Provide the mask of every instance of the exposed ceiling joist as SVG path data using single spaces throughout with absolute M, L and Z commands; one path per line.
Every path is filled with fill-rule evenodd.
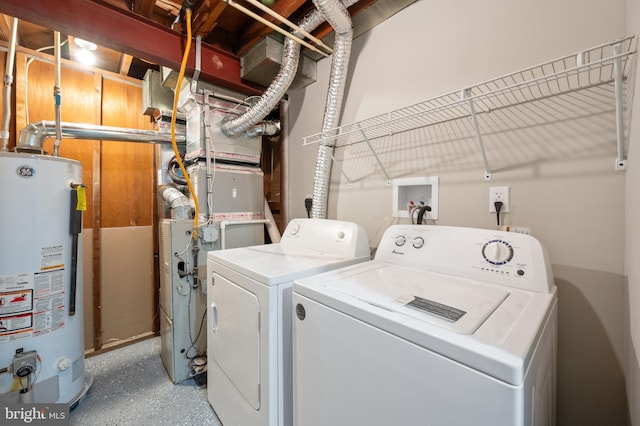
M 87 39 L 105 47 L 164 66 L 177 70 L 182 60 L 185 39 L 182 35 L 133 13 L 106 4 L 88 0 L 58 0 L 54 2 L 37 2 L 21 0 L 1 0 L 0 5 L 0 13 L 11 16 L 67 34 Z M 240 79 L 240 61 L 238 57 L 228 52 L 203 44 L 201 78 L 221 86 L 247 94 L 261 93 L 263 89 Z M 187 68 L 189 74 L 194 71 L 195 54 L 192 48 Z

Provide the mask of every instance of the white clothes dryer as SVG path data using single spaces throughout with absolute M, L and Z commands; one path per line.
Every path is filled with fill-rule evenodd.
M 322 219 L 295 219 L 289 223 L 279 243 L 209 252 L 207 263 L 208 289 L 207 293 L 208 303 L 207 351 L 208 357 L 208 400 L 224 426 L 273 426 L 292 425 L 292 373 L 291 358 L 292 286 L 293 280 L 371 259 L 366 231 L 355 223 Z
M 555 393 L 557 330 L 557 294 L 548 257 L 542 245 L 532 236 L 491 230 L 437 226 L 396 225 L 387 229 L 372 261 L 294 281 L 294 424 L 307 426 L 390 425 L 468 426 L 473 425 L 510 426 L 551 425 L 555 424 Z

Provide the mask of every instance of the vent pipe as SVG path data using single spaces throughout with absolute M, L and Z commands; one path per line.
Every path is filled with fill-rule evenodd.
M 280 70 L 271 84 L 255 104 L 241 116 L 235 117 L 228 116 L 223 120 L 222 127 L 223 133 L 229 137 L 235 137 L 237 136 L 265 118 L 273 109 L 285 94 L 295 77 L 299 62 L 300 56 L 300 45 L 289 37 L 284 42 L 283 56 Z M 308 14 L 297 24 L 302 31 L 311 32 L 327 19 L 319 10 L 314 10 Z M 358 0 L 344 0 L 344 6 L 347 7 L 356 3 Z M 294 35 L 301 38 L 305 36 L 299 31 L 293 31 Z M 334 1 L 339 4 L 339 0 Z
M 323 133 L 336 127 L 340 116 L 353 36 L 353 29 L 350 16 L 344 4 L 337 0 L 313 0 L 316 6 L 334 29 L 336 37 L 332 59 L 329 84 L 322 126 Z M 326 218 L 328 193 L 331 173 L 331 158 L 333 150 L 332 146 L 322 143 L 318 147 L 311 214 L 311 218 Z
M 160 133 L 155 131 L 77 123 L 61 122 L 59 127 L 62 138 L 70 139 L 101 140 L 171 144 L 171 135 L 166 133 Z M 58 127 L 54 121 L 40 121 L 42 122 L 32 123 L 21 130 L 17 146 L 17 150 L 41 152 L 45 140 L 56 136 L 56 132 Z M 185 143 L 187 137 L 183 134 L 176 134 L 177 143 Z

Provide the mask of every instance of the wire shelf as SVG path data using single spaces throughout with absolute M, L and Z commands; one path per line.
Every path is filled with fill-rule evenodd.
M 374 155 L 385 176 L 390 179 L 385 160 L 393 149 L 394 143 L 409 145 L 414 149 L 445 142 L 474 140 L 485 171 L 485 180 L 491 179 L 490 154 L 496 151 L 494 144 L 507 134 L 523 137 L 533 129 L 547 129 L 555 124 L 565 126 L 562 132 L 580 133 L 579 129 L 587 126 L 590 132 L 613 134 L 616 141 L 616 169 L 624 169 L 626 164 L 626 128 L 628 124 L 625 115 L 630 108 L 636 48 L 636 36 L 629 36 L 469 87 L 363 120 L 303 138 L 303 145 L 328 144 L 339 150 L 366 142 L 366 147 L 352 150 L 360 155 Z M 545 153 L 539 153 L 537 157 L 544 157 Z M 508 164 L 496 164 L 506 168 Z

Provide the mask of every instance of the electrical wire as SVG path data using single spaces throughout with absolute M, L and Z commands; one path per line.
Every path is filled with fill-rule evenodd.
M 185 168 L 177 147 L 176 135 L 175 133 L 176 129 L 177 109 L 182 82 L 183 81 L 190 50 L 192 34 L 191 33 L 191 8 L 186 8 L 185 18 L 187 29 L 186 45 L 175 89 L 173 111 L 171 119 L 171 137 L 174 154 L 187 183 L 190 193 L 194 200 L 195 211 L 192 238 L 197 241 L 198 231 L 199 209 L 198 199 L 192 183 Z

